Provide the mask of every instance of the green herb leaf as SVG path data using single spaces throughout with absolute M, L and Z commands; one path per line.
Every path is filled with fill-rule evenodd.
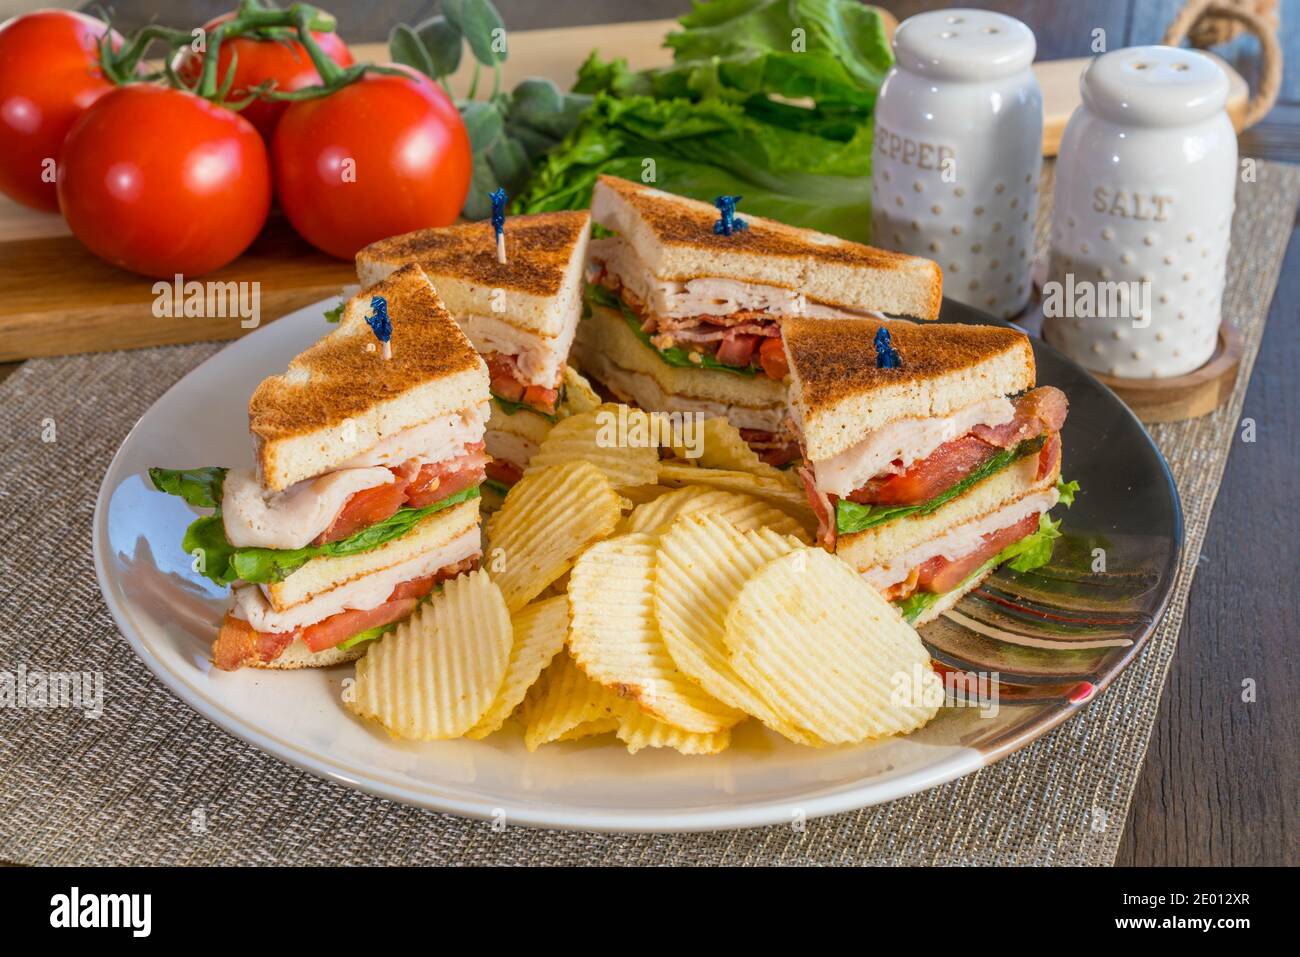
M 475 58 L 483 65 L 494 66 L 507 60 L 504 24 L 494 5 L 488 0 L 443 0 L 443 10 L 447 19 L 459 29 L 466 39 Z
M 436 76 L 435 66 L 423 42 L 414 29 L 405 24 L 399 23 L 391 29 L 388 40 L 389 52 L 394 62 L 409 66 L 432 78 Z
M 486 157 L 498 182 L 512 195 L 522 189 L 531 172 L 532 165 L 524 148 L 519 142 L 503 134 L 487 152 Z
M 928 515 L 990 476 L 1002 470 L 1021 457 L 1038 452 L 1044 443 L 1043 436 L 1021 442 L 1014 449 L 1002 450 L 950 487 L 924 503 L 902 506 L 884 506 L 861 504 L 842 499 L 836 500 L 836 526 L 838 534 L 853 534 L 911 514 Z
M 341 299 L 337 305 L 324 313 L 324 317 L 327 322 L 334 323 L 340 322 L 343 316 L 346 306 L 346 300 Z
M 538 409 L 520 401 L 506 399 L 493 392 L 491 394 L 492 400 L 503 412 L 509 415 L 525 412 L 539 416 L 553 423 L 559 420 L 557 415 L 545 413 Z
M 440 78 L 453 74 L 459 67 L 462 57 L 464 43 L 461 31 L 443 15 L 436 15 L 424 21 L 416 27 L 416 33 L 423 44 L 432 63 L 435 75 Z
M 1076 494 L 1079 490 L 1080 486 L 1077 481 L 1058 481 L 1056 486 L 1059 496 L 1059 502 L 1068 508 L 1072 506 L 1074 502 Z
M 318 557 L 338 557 L 366 552 L 401 536 L 426 517 L 451 506 L 479 496 L 476 485 L 422 508 L 403 507 L 383 521 L 369 526 L 342 540 L 318 546 L 307 546 L 297 549 L 243 548 L 234 551 L 229 562 L 235 578 L 254 583 L 267 583 L 281 580 L 311 559 Z
M 460 109 L 475 157 L 480 158 L 495 146 L 502 135 L 504 128 L 504 121 L 502 115 L 494 105 L 485 101 L 466 101 L 461 104 Z
M 1008 546 L 969 575 L 955 590 L 964 589 L 974 580 L 1005 563 L 1018 572 L 1026 572 L 1047 564 L 1051 559 L 1056 539 L 1062 535 L 1059 530 L 1060 522 L 1053 522 L 1046 513 L 1041 513 L 1039 521 L 1039 528 L 1028 536 Z M 908 623 L 913 623 L 927 610 L 942 598 L 943 594 L 917 591 L 907 598 L 894 603 Z
M 224 480 L 228 469 L 219 467 L 205 467 L 200 469 L 178 470 L 151 468 L 147 471 L 155 488 L 162 492 L 180 496 L 188 505 L 205 508 L 220 508 Z

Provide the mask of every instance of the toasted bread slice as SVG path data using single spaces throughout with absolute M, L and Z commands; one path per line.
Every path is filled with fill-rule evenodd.
M 364 642 L 346 649 L 331 647 L 318 652 L 312 652 L 300 638 L 296 638 L 280 655 L 269 661 L 254 659 L 244 662 L 248 667 L 266 670 L 296 670 L 308 668 L 322 668 L 355 661 L 367 652 L 372 642 Z
M 791 375 L 790 404 L 794 419 L 802 429 L 807 456 L 816 463 L 850 448 L 868 433 L 893 420 L 906 417 L 926 418 L 946 416 L 981 400 L 1017 393 L 1035 385 L 1036 368 L 1028 336 L 1018 330 L 1002 327 L 956 324 L 924 325 L 902 321 L 885 322 L 902 363 L 901 368 L 878 369 L 874 338 L 882 323 L 874 320 L 790 319 L 783 323 L 783 340 Z
M 590 214 L 584 210 L 508 217 L 505 227 L 507 263 L 497 261 L 495 233 L 489 221 L 422 230 L 383 240 L 361 249 L 356 258 L 358 276 L 363 287 L 379 282 L 404 264 L 417 263 L 425 272 L 450 312 L 459 320 L 472 315 L 495 317 L 519 328 L 545 337 L 562 338 L 580 317 L 584 267 L 590 233 Z
M 799 290 L 811 300 L 837 306 L 930 320 L 938 317 L 942 296 L 942 272 L 934 261 L 883 250 L 737 211 L 749 227 L 724 237 L 713 232 L 720 213 L 715 206 L 619 178 L 601 175 L 593 191 L 592 216 L 596 223 L 623 236 L 653 275 L 661 280 L 682 281 L 703 277 L 727 278 Z
M 1029 454 L 989 477 L 929 515 L 910 515 L 857 533 L 838 536 L 835 552 L 861 572 L 878 565 L 886 564 L 914 548 L 938 538 L 958 526 L 980 520 L 1028 496 L 1051 489 L 1059 478 L 1059 462 L 1054 472 L 1041 479 L 1037 478 L 1039 456 Z
M 283 612 L 349 582 L 403 563 L 429 552 L 442 548 L 479 523 L 479 498 L 474 498 L 428 516 L 404 535 L 368 551 L 346 556 L 313 558 L 280 581 L 266 586 L 265 593 L 275 612 Z
M 912 623 L 914 627 L 918 628 L 936 619 L 945 612 L 952 608 L 966 595 L 978 588 L 996 569 L 990 569 L 941 596 L 935 603 L 928 608 Z
M 274 492 L 332 469 L 390 436 L 434 418 L 469 409 L 489 399 L 489 381 L 486 366 L 457 326 L 418 267 L 400 269 L 380 284 L 349 299 L 338 327 L 292 360 L 286 373 L 264 379 L 249 401 L 250 430 L 254 438 L 260 480 Z M 391 358 L 386 361 L 365 317 L 371 313 L 371 296 L 384 296 L 392 324 Z

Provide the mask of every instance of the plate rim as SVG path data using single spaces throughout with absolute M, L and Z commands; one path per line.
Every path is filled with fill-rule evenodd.
M 732 830 L 789 823 L 791 808 L 797 806 L 809 819 L 858 810 L 925 791 L 989 766 L 1043 736 L 1095 701 L 1141 652 L 1163 619 L 1177 584 L 1185 542 L 1185 526 L 1180 495 L 1165 458 L 1142 423 L 1114 392 L 1085 369 L 1043 340 L 1030 338 L 1033 349 L 1044 349 L 1081 372 L 1117 402 L 1154 453 L 1172 500 L 1176 543 L 1172 575 L 1148 626 L 1084 700 L 1034 706 L 1044 710 L 1037 721 L 985 750 L 959 746 L 934 763 L 900 778 L 844 784 L 834 791 L 798 802 L 770 800 L 747 806 L 674 811 L 654 810 L 592 809 L 550 804 L 510 806 L 505 802 L 488 807 L 479 799 L 417 789 L 380 778 L 373 771 L 360 773 L 281 740 L 203 695 L 153 654 L 116 595 L 116 587 L 108 575 L 105 557 L 107 506 L 124 453 L 144 418 L 184 383 L 235 344 L 256 337 L 261 328 L 224 345 L 176 381 L 145 410 L 122 439 L 100 481 L 92 522 L 92 550 L 96 579 L 102 596 L 120 634 L 152 674 L 185 704 L 222 730 L 272 757 L 330 783 L 411 806 L 475 820 L 491 820 L 502 810 L 509 825 L 603 833 L 672 833 Z M 961 321 L 1020 328 L 945 297 L 944 302 L 970 317 Z M 338 297 L 331 296 L 280 317 L 276 323 L 325 306 Z

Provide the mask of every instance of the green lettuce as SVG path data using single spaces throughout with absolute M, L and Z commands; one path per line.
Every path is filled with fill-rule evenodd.
M 851 534 L 874 527 L 907 515 L 928 515 L 990 476 L 1002 470 L 1019 458 L 1039 451 L 1045 440 L 1043 436 L 1021 442 L 1012 449 L 1002 450 L 955 484 L 924 503 L 900 506 L 889 506 L 861 504 L 839 498 L 836 503 L 836 526 L 838 534 Z M 1073 501 L 1073 490 L 1069 499 Z
M 974 580 L 1006 562 L 1014 571 L 1025 572 L 1041 567 L 1050 561 L 1056 540 L 1061 536 L 1060 521 L 1053 521 L 1045 512 L 1039 517 L 1039 528 L 1028 536 L 1008 546 L 978 568 L 954 590 L 966 589 Z M 917 591 L 906 599 L 894 603 L 907 622 L 913 623 L 927 610 L 945 596 L 941 594 Z
M 332 308 L 325 311 L 324 316 L 325 320 L 330 323 L 337 323 L 341 321 L 346 305 L 346 300 L 342 299 Z
M 148 475 L 157 490 L 179 496 L 192 506 L 210 508 L 220 507 L 224 481 L 228 469 L 218 467 L 206 467 L 192 470 L 174 470 L 158 468 L 149 468 Z
M 726 372 L 751 379 L 757 375 L 757 369 L 752 366 L 740 367 L 727 365 L 717 360 L 715 356 L 676 347 L 662 348 L 655 345 L 649 334 L 642 329 L 640 318 L 619 298 L 600 286 L 588 285 L 589 297 L 600 305 L 618 309 L 636 336 L 645 346 L 658 354 L 663 361 L 672 366 L 695 369 L 704 369 Z M 592 290 L 599 290 L 599 298 L 592 294 Z
M 507 495 L 512 486 L 495 479 L 488 478 L 484 480 L 483 485 L 487 486 L 503 496 Z
M 709 202 L 722 193 L 743 195 L 741 214 L 748 212 L 858 240 L 870 238 L 871 109 L 892 57 L 879 14 L 855 0 L 710 0 L 680 19 L 683 29 L 666 37 L 675 62 L 663 68 L 633 73 L 622 60 L 605 61 L 594 51 L 580 69 L 574 92 L 594 98 L 576 127 L 538 163 L 516 207 L 522 212 L 587 208 L 597 175 L 608 174 L 650 183 L 659 188 Z
M 522 412 L 527 412 L 541 417 L 553 423 L 559 420 L 557 415 L 543 412 L 523 402 L 503 398 L 493 391 L 491 396 L 494 403 L 504 412 L 508 415 L 512 415 Z M 561 395 L 557 400 L 557 408 L 563 397 L 563 389 Z
M 225 469 L 204 469 L 181 472 L 151 468 L 150 474 L 158 490 L 182 496 L 192 506 L 217 508 L 212 515 L 199 517 L 187 528 L 182 544 L 185 552 L 200 559 L 199 572 L 217 584 L 224 587 L 238 581 L 262 584 L 279 581 L 313 558 L 346 556 L 369 551 L 405 534 L 424 518 L 451 506 L 478 497 L 478 486 L 463 490 L 427 506 L 417 508 L 403 507 L 385 520 L 373 524 L 340 541 L 294 549 L 276 549 L 256 547 L 235 548 L 227 541 L 220 506 L 220 485 L 205 484 L 193 476 L 219 472 L 224 479 Z

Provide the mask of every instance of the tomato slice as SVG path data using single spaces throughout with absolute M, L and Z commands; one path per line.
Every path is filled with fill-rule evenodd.
M 418 598 L 403 598 L 395 600 L 390 600 L 372 609 L 364 610 L 346 610 L 300 630 L 300 637 L 311 651 L 318 652 L 335 646 L 343 641 L 364 631 L 394 622 L 409 615 L 418 603 Z
M 415 508 L 422 508 L 480 483 L 484 476 L 484 466 L 463 469 L 449 475 L 437 475 L 437 465 L 425 464 L 406 491 L 407 504 Z
M 788 364 L 782 340 L 779 336 L 765 339 L 759 348 L 759 360 L 765 374 L 770 378 L 777 381 L 783 380 L 789 372 Z
M 319 545 L 341 540 L 361 529 L 386 519 L 392 515 L 403 505 L 407 497 L 407 482 L 396 476 L 394 482 L 363 490 L 354 494 L 349 498 L 331 524 L 312 544 Z
M 523 471 L 519 466 L 513 463 L 499 459 L 495 459 L 486 466 L 486 474 L 488 478 L 506 485 L 513 485 L 523 477 Z
M 719 362 L 734 367 L 745 367 L 750 365 L 755 351 L 759 345 L 760 336 L 747 334 L 727 335 L 719 346 L 716 357 Z
M 945 443 L 924 459 L 915 462 L 902 474 L 872 480 L 849 496 L 850 500 L 858 503 L 896 506 L 919 504 L 927 501 L 955 484 L 986 461 L 999 453 L 999 449 L 972 435 L 967 435 Z
M 1053 472 L 1059 464 L 1061 456 L 1061 441 L 1059 432 L 1054 432 L 1048 438 L 1039 453 L 1038 467 L 1036 475 L 1037 479 L 1041 481 Z
M 938 555 L 920 566 L 916 584 L 918 590 L 941 594 L 956 588 L 974 571 L 1009 545 L 1032 534 L 1038 527 L 1039 513 L 1033 513 L 1016 523 L 1003 529 L 983 535 L 980 546 L 966 556 L 953 560 Z
M 529 386 L 524 390 L 523 397 L 524 403 L 548 415 L 554 414 L 555 406 L 559 396 L 558 390 L 546 388 L 539 386 Z

